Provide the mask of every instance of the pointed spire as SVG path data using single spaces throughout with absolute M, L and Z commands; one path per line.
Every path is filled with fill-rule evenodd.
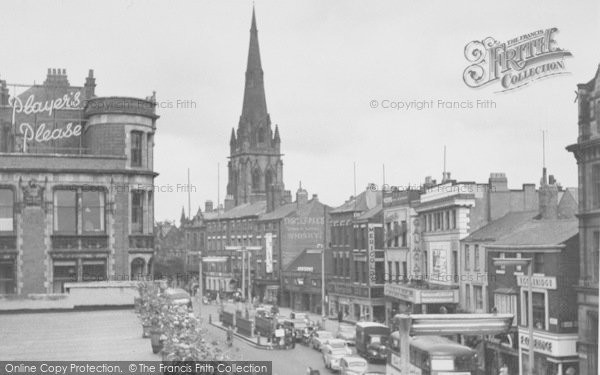
M 180 220 L 180 225 L 184 224 L 185 220 L 186 222 L 185 210 L 184 206 L 182 206 L 182 210 Z
M 274 142 L 279 143 L 280 143 L 280 136 L 278 128 L 278 125 L 276 125 L 274 136 Z
M 256 18 L 254 8 L 253 9 L 250 36 L 249 48 L 247 64 L 246 77 L 242 114 L 242 118 L 253 123 L 264 120 L 267 116 L 267 112 L 262 69 L 258 38 L 258 31 L 256 25 Z
M 236 140 L 235 131 L 233 127 L 232 130 L 230 140 L 230 146 L 235 146 L 236 142 Z

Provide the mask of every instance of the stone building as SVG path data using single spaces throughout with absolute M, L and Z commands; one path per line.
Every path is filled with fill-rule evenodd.
M 577 290 L 577 301 L 579 308 L 579 337 L 577 346 L 580 362 L 580 368 L 581 374 L 598 374 L 598 305 L 599 291 L 598 287 L 600 254 L 600 65 L 593 79 L 586 83 L 578 85 L 579 116 L 578 121 L 579 132 L 576 144 L 568 146 L 567 150 L 573 153 L 577 161 L 579 182 L 579 204 L 578 215 L 579 221 L 580 269 Z
M 0 152 L 0 294 L 62 293 L 65 282 L 71 282 L 113 279 L 129 279 L 134 275 L 150 273 L 154 251 L 154 202 L 153 187 L 156 174 L 153 169 L 153 151 L 157 117 L 154 97 L 143 99 L 124 97 L 95 97 L 95 79 L 91 69 L 83 86 L 71 86 L 64 69 L 49 69 L 44 83 L 29 86 L 0 83 Z M 11 96 L 6 87 L 17 87 Z

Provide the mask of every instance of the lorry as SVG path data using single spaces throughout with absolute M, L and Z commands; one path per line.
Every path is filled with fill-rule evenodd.
M 383 324 L 372 322 L 358 322 L 356 325 L 356 333 L 355 344 L 357 353 L 369 361 L 385 361 L 387 358 L 387 344 L 390 333 L 390 328 Z

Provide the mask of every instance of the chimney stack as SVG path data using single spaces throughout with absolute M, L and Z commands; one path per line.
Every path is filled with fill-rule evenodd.
M 94 75 L 94 71 L 93 69 L 89 69 L 88 76 L 86 79 L 84 86 L 84 93 L 85 99 L 90 99 L 94 97 L 95 95 L 95 89 L 96 85 Z
M 506 173 L 491 173 L 489 179 L 489 187 L 490 191 L 494 192 L 497 191 L 507 191 L 508 189 L 507 182 L 507 178 L 505 174 Z
M 213 210 L 213 201 L 211 200 L 206 200 L 205 203 L 205 212 L 212 212 Z
M 539 207 L 540 217 L 542 220 L 557 219 L 558 217 L 558 187 L 555 179 L 553 175 L 549 175 L 549 182 L 546 181 L 546 168 L 543 168 L 543 174 L 541 180 L 541 185 L 539 191 Z

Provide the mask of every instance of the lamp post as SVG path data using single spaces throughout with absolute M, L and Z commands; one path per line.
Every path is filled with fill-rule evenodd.
M 532 258 L 493 258 L 494 265 L 507 266 L 527 266 L 528 286 L 528 296 L 527 300 L 528 304 L 527 309 L 528 315 L 527 319 L 529 339 L 528 347 L 529 345 L 528 361 L 529 375 L 534 375 L 534 350 L 533 327 L 532 294 Z

